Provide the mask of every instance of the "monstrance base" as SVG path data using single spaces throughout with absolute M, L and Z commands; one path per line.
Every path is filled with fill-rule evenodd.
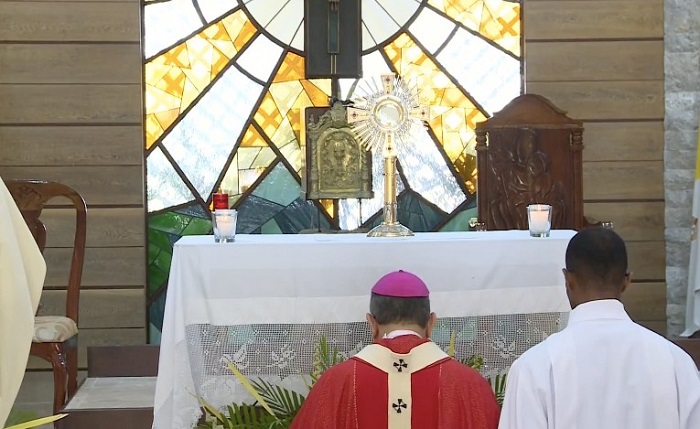
M 414 236 L 414 233 L 408 228 L 397 222 L 392 224 L 383 223 L 370 230 L 367 236 L 370 237 L 395 237 Z

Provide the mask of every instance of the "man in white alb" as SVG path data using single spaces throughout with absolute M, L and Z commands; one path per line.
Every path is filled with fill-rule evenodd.
M 581 231 L 572 238 L 566 250 L 566 267 L 564 271 L 567 293 L 572 309 L 567 327 L 526 352 L 514 363 L 508 375 L 505 399 L 499 429 L 700 429 L 700 378 L 697 367 L 688 355 L 672 343 L 632 321 L 620 301 L 621 294 L 630 284 L 630 275 L 627 270 L 627 255 L 624 241 L 611 229 L 589 228 Z
M 46 265 L 37 245 L 2 179 L 0 177 L 0 427 L 3 427 L 20 387 L 25 371 L 34 330 L 34 317 L 40 297 L 46 270 Z

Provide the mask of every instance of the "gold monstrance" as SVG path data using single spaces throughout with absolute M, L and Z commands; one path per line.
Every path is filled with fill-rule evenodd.
M 419 105 L 416 87 L 409 87 L 403 79 L 396 78 L 394 74 L 381 75 L 382 88 L 375 86 L 374 91 L 355 101 L 355 107 L 347 107 L 347 119 L 353 126 L 355 132 L 368 148 L 378 149 L 381 145 L 384 162 L 384 193 L 383 222 L 368 233 L 368 237 L 397 237 L 414 235 L 412 231 L 398 222 L 397 217 L 397 177 L 396 172 L 397 144 L 409 144 L 412 126 L 428 118 L 428 107 Z

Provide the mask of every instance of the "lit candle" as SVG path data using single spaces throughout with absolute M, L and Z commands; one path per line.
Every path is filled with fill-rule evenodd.
M 217 223 L 218 235 L 221 237 L 230 237 L 234 235 L 235 223 L 230 216 L 217 216 Z
M 539 234 L 546 233 L 550 230 L 549 217 L 549 211 L 545 209 L 546 210 L 535 210 L 531 211 L 530 216 L 530 228 L 531 232 Z

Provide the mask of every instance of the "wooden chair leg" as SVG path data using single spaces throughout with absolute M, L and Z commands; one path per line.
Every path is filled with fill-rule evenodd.
M 73 344 L 67 345 L 66 351 L 67 363 L 67 400 L 73 397 L 77 389 L 78 358 L 78 352 L 77 343 Z
M 53 410 L 54 414 L 58 414 L 65 404 L 66 398 L 66 389 L 67 375 L 66 358 L 63 345 L 59 343 L 54 343 L 51 352 L 51 362 L 54 378 L 54 395 Z

